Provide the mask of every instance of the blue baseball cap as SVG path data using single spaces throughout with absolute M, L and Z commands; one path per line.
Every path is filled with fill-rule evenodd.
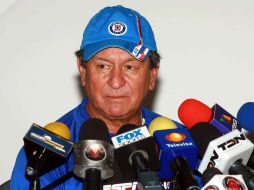
M 122 49 L 126 51 L 132 55 L 132 56 L 141 61 L 145 61 L 151 51 L 157 51 L 157 49 L 153 31 L 148 21 L 144 17 L 134 10 L 118 5 L 119 6 L 106 7 L 99 11 L 96 15 L 92 17 L 85 29 L 83 35 L 83 37 L 80 49 L 84 50 L 83 51 L 83 58 L 86 62 L 91 58 L 97 53 L 102 50 L 111 47 L 117 47 Z

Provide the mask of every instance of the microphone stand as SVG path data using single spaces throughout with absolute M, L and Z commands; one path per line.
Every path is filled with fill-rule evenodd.
M 157 174 L 157 172 L 151 171 L 143 171 L 138 174 L 138 182 L 140 182 L 142 187 L 141 189 L 146 190 L 163 190 L 162 187 L 161 182 L 160 184 L 159 178 Z
M 184 156 L 178 156 L 180 157 L 176 157 L 171 163 L 171 167 L 177 178 L 178 183 L 179 181 L 179 187 L 180 185 L 181 189 L 195 190 L 200 190 L 200 188 L 198 186 L 198 182 L 195 180 L 194 175 L 191 170 L 187 161 Z
M 29 190 L 40 190 L 40 182 L 39 177 L 34 177 L 34 178 L 30 180 Z
M 141 188 L 139 189 L 148 190 L 162 190 L 162 188 L 161 184 L 157 175 L 157 172 L 149 171 L 147 165 L 147 161 L 144 157 L 142 153 L 138 152 L 137 152 L 133 154 L 132 159 L 132 164 L 134 169 L 136 169 L 137 176 L 138 180 L 140 183 L 138 186 Z M 141 185 L 142 187 L 139 186 Z
M 28 178 L 30 183 L 29 186 L 29 190 L 40 190 L 40 186 L 39 173 L 38 171 L 33 169 L 32 167 L 28 166 L 26 169 L 26 174 Z
M 86 170 L 86 176 L 84 182 L 85 180 L 84 189 L 85 190 L 102 190 L 101 171 L 99 169 L 95 168 L 90 168 Z

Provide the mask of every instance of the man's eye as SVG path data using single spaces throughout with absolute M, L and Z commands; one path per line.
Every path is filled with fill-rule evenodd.
M 107 66 L 103 65 L 99 65 L 99 67 L 103 69 L 104 68 Z
M 126 64 L 125 67 L 126 70 L 131 71 L 138 71 L 140 67 L 138 64 Z
M 129 70 L 133 70 L 135 68 L 131 65 L 126 65 L 126 68 Z
M 104 64 L 100 64 L 96 66 L 100 69 L 108 69 L 110 67 L 108 65 Z

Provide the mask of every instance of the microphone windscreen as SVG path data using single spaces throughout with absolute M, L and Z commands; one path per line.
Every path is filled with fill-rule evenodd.
M 126 124 L 124 125 L 118 130 L 117 135 L 124 133 L 128 131 L 130 131 L 134 129 L 139 128 L 139 126 L 134 124 Z
M 223 174 L 219 169 L 215 167 L 210 167 L 212 168 L 208 168 L 203 172 L 202 177 L 202 181 L 203 185 L 206 185 L 215 175 L 219 175 Z
M 206 105 L 199 101 L 195 99 L 187 99 L 179 106 L 178 111 L 178 116 L 181 121 L 186 127 L 190 129 L 194 125 L 199 122 L 210 122 L 211 118 L 212 120 L 213 113 L 212 109 L 211 109 Z
M 190 129 L 190 133 L 192 137 L 197 145 L 198 149 L 198 156 L 201 158 L 203 158 L 209 143 L 213 140 L 218 138 L 223 135 L 221 133 L 219 130 L 209 123 L 204 122 L 200 122 L 196 124 Z
M 154 132 L 158 130 L 173 129 L 178 127 L 176 126 L 175 122 L 168 118 L 163 116 L 160 116 L 152 120 L 148 128 L 150 134 L 153 136 Z
M 107 142 L 109 142 L 109 132 L 106 123 L 100 119 L 96 118 L 90 118 L 84 122 L 80 129 L 79 136 L 79 140 L 101 140 Z
M 237 114 L 237 120 L 240 126 L 248 131 L 252 133 L 254 133 L 254 102 L 248 102 L 244 104 L 240 107 L 240 108 Z
M 70 131 L 68 127 L 63 123 L 59 122 L 53 122 L 48 124 L 44 127 L 44 128 L 66 139 L 70 140 Z

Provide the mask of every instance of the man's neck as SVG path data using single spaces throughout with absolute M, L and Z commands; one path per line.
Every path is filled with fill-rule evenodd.
M 89 103 L 88 103 L 86 107 L 88 113 L 90 117 L 94 118 L 98 118 L 104 121 L 106 124 L 110 133 L 112 133 L 116 134 L 117 132 L 123 125 L 128 124 L 134 124 L 140 126 L 142 125 L 142 115 L 141 110 L 138 110 L 136 113 L 129 117 L 108 117 L 103 114 L 101 114 L 95 111 Z

